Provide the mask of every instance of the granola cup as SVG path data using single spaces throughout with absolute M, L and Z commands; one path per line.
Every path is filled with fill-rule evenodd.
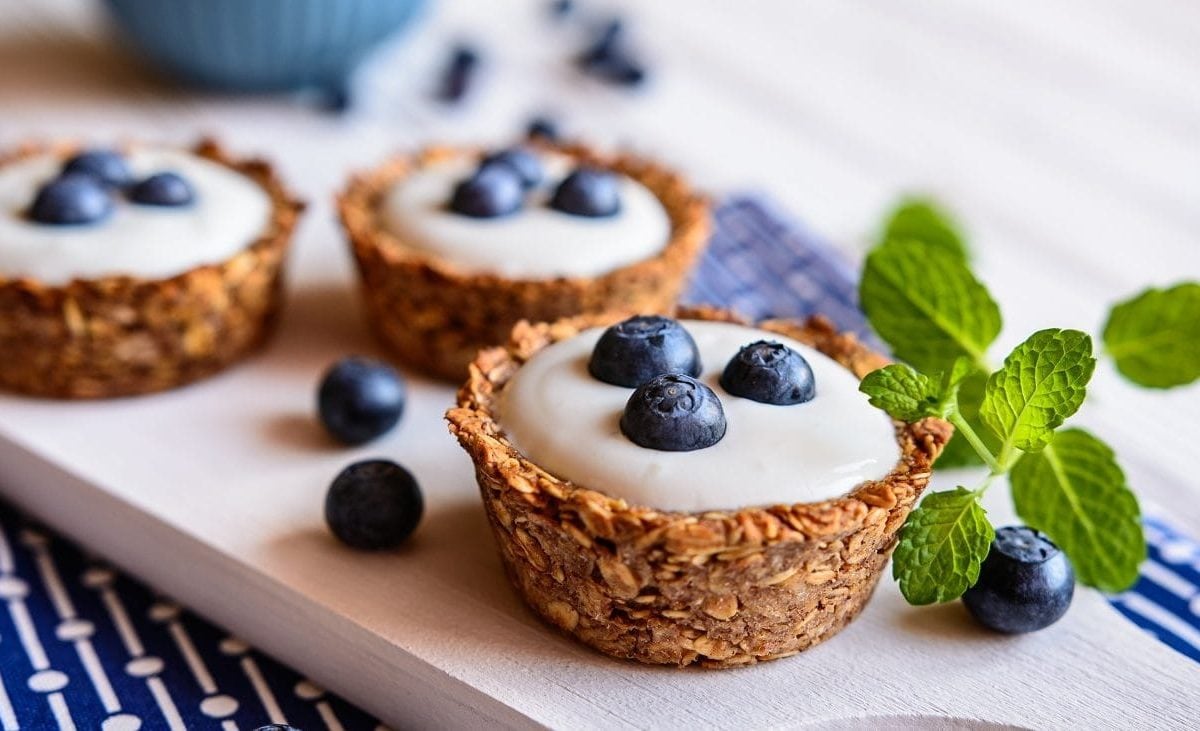
M 336 203 L 356 260 L 370 325 L 384 345 L 401 361 L 435 377 L 459 383 L 466 375 L 468 365 L 480 348 L 503 343 L 518 320 L 552 321 L 568 316 L 629 311 L 663 314 L 675 306 L 690 272 L 707 241 L 710 228 L 708 201 L 693 191 L 682 177 L 652 162 L 630 155 L 605 156 L 578 145 L 551 146 L 544 143 L 541 148 L 565 153 L 582 162 L 620 172 L 645 185 L 662 203 L 671 222 L 671 238 L 659 254 L 595 277 L 561 277 L 545 279 L 513 279 L 491 274 L 466 272 L 408 244 L 377 223 L 380 201 L 393 184 L 411 171 L 461 153 L 459 148 L 431 147 L 415 155 L 397 157 L 371 171 L 354 176 Z
M 546 621 L 605 654 L 652 664 L 733 667 L 793 655 L 834 635 L 857 615 L 867 602 L 897 541 L 897 532 L 929 481 L 932 464 L 952 434 L 951 424 L 936 418 L 894 425 L 901 458 L 886 478 L 862 483 L 843 497 L 820 502 L 699 513 L 665 512 L 627 502 L 558 478 L 528 460 L 508 442 L 494 412 L 495 399 L 518 368 L 542 348 L 591 327 L 611 324 L 621 317 L 585 316 L 547 324 L 517 324 L 508 345 L 481 351 L 447 418 L 452 432 L 473 460 L 483 501 L 508 576 L 529 605 Z M 770 320 L 757 325 L 810 345 L 845 366 L 860 378 L 888 362 L 819 316 L 806 321 Z M 684 317 L 746 323 L 726 311 L 704 308 L 679 313 Z
M 174 388 L 213 374 L 247 355 L 267 339 L 281 306 L 283 267 L 294 226 L 305 205 L 291 196 L 266 161 L 234 159 L 213 141 L 203 140 L 192 150 L 195 154 L 234 169 L 258 183 L 272 198 L 272 214 L 266 230 L 254 241 L 225 261 L 194 268 L 164 280 L 123 276 L 77 279 L 63 286 L 50 286 L 31 278 L 0 278 L 0 387 L 28 395 L 73 399 L 106 398 L 150 393 Z M 0 158 L 1 164 L 52 149 L 67 152 L 71 147 L 29 145 Z

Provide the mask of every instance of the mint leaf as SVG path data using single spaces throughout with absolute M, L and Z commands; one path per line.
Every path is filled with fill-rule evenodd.
M 1012 495 L 1017 513 L 1026 524 L 1044 532 L 1067 554 L 1081 583 L 1111 592 L 1124 591 L 1137 580 L 1139 565 L 1146 555 L 1146 545 L 1139 518 L 1139 506 L 1111 449 L 1096 437 L 1081 429 L 1068 429 L 1058 433 L 1042 451 L 1023 455 L 1011 473 Z
M 879 240 L 881 244 L 891 240 L 914 240 L 942 250 L 964 260 L 968 253 L 960 227 L 951 215 L 932 200 L 919 197 L 909 197 L 900 201 L 889 215 Z
M 1024 451 L 1037 451 L 1049 443 L 1054 430 L 1079 409 L 1086 394 L 1086 387 L 1095 367 L 1090 336 L 1077 330 L 1047 329 L 1035 333 L 1014 349 L 1006 359 L 1003 367 L 988 378 L 980 411 L 981 420 L 1004 442 Z
M 1128 379 L 1143 386 L 1165 388 L 1187 384 L 1200 378 L 1200 283 L 1186 282 L 1167 289 L 1148 289 L 1130 300 L 1118 304 L 1111 311 L 1103 333 L 1105 348 L 1113 356 L 1117 368 Z
M 892 364 L 867 374 L 860 384 L 859 390 L 867 394 L 872 405 L 885 411 L 893 418 L 908 422 L 914 422 L 926 417 L 943 415 L 939 384 L 929 377 L 904 364 Z
M 984 364 L 987 349 L 1001 329 L 1001 313 L 987 290 L 973 275 L 962 260 L 943 250 L 915 241 L 891 241 L 875 248 L 867 257 L 859 289 L 861 304 L 875 330 L 892 348 L 895 355 L 923 372 L 944 371 L 958 356 L 966 356 L 975 364 Z
M 957 406 L 959 414 L 970 426 L 993 454 L 997 454 L 1001 446 L 999 440 L 983 424 L 979 417 L 979 412 L 987 380 L 987 373 L 975 369 L 962 380 L 958 387 L 957 396 Z M 937 461 L 938 467 L 961 467 L 982 465 L 983 461 L 965 437 L 961 436 L 956 433 L 947 444 Z
M 906 600 L 916 605 L 949 601 L 957 598 L 978 579 L 980 565 L 987 554 L 994 535 L 994 530 L 977 498 L 977 494 L 960 486 L 954 490 L 932 493 L 911 513 L 902 529 L 894 557 L 893 573 Z

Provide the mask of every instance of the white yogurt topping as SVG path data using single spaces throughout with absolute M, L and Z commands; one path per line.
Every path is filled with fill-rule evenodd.
M 58 174 L 63 160 L 48 154 L 17 161 L 0 167 L 0 276 L 30 276 L 50 285 L 63 285 L 76 278 L 88 279 L 125 274 L 142 278 L 167 278 L 202 265 L 223 262 L 258 238 L 267 226 L 271 210 L 270 196 L 254 181 L 227 167 L 180 150 L 136 149 L 127 156 L 136 178 L 163 171 L 174 171 L 188 180 L 196 193 L 194 203 L 186 207 L 162 207 L 132 204 L 120 196 L 110 217 L 92 224 L 63 226 L 37 223 L 24 217 L 40 186 Z
M 555 187 L 574 168 L 570 158 L 560 155 L 541 154 L 546 175 L 541 185 L 527 196 L 523 207 L 511 215 L 488 219 L 474 218 L 453 212 L 447 207 L 456 184 L 469 177 L 479 164 L 476 156 L 466 154 L 416 170 L 398 181 L 380 203 L 380 216 L 383 226 L 410 245 L 444 259 L 464 271 L 497 274 L 511 278 L 541 279 L 559 276 L 596 276 L 656 255 L 668 243 L 671 227 L 669 217 L 657 197 L 639 182 L 622 175 L 619 180 L 621 208 L 615 216 L 594 218 L 572 215 L 552 209 L 547 203 Z
M 728 422 L 724 439 L 711 447 L 690 452 L 663 452 L 637 446 L 620 432 L 619 419 L 632 390 L 592 379 L 587 370 L 588 358 L 603 329 L 590 330 L 542 350 L 520 368 L 501 392 L 498 418 L 508 438 L 528 459 L 563 479 L 640 505 L 662 510 L 699 511 L 820 501 L 844 495 L 864 480 L 883 478 L 898 463 L 899 451 L 890 419 L 858 391 L 859 380 L 840 364 L 810 347 L 773 333 L 728 323 L 683 321 L 699 346 L 703 371 L 700 378 L 720 397 Z M 717 382 L 727 362 L 742 346 L 761 339 L 782 342 L 800 353 L 811 364 L 817 395 L 807 403 L 785 406 L 769 405 L 730 395 Z

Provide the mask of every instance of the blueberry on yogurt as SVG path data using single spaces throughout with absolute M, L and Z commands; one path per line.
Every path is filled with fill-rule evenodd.
M 620 428 L 623 434 L 639 446 L 662 451 L 693 451 L 714 445 L 723 438 L 727 426 L 725 414 L 717 395 L 708 387 L 690 376 L 679 374 L 663 374 L 653 378 L 636 389 L 627 402 L 620 421 Z
M 133 182 L 134 176 L 125 158 L 116 151 L 105 149 L 90 149 L 81 152 L 68 159 L 63 165 L 62 174 L 76 173 L 90 175 L 103 185 L 112 188 L 125 188 Z
M 480 167 L 484 168 L 494 165 L 501 165 L 509 168 L 518 175 L 523 189 L 531 189 L 540 183 L 543 178 L 543 168 L 538 156 L 530 150 L 518 147 L 514 147 L 491 154 L 484 158 Z
M 518 172 L 508 165 L 491 165 L 481 167 L 472 176 L 455 187 L 450 204 L 450 209 L 456 213 L 475 218 L 496 218 L 514 213 L 522 206 L 524 190 L 522 180 Z
M 55 225 L 78 225 L 95 223 L 109 216 L 114 208 L 113 200 L 105 187 L 94 176 L 78 173 L 68 173 L 52 180 L 39 189 L 28 212 L 29 218 L 37 223 Z
M 595 345 L 588 364 L 589 373 L 597 379 L 617 386 L 636 387 L 661 374 L 676 373 L 697 377 L 701 370 L 699 350 L 693 338 L 677 320 L 657 315 L 633 317 L 610 327 L 603 333 Z
M 179 207 L 189 205 L 194 201 L 195 196 L 192 186 L 185 178 L 174 172 L 161 172 L 152 175 L 136 183 L 129 191 L 128 196 L 131 202 L 143 205 L 165 207 Z
M 581 167 L 569 174 L 558 186 L 554 192 L 550 202 L 551 208 L 576 216 L 596 218 L 614 216 L 620 211 L 620 199 L 618 181 L 615 175 L 607 171 L 588 167 Z
M 743 347 L 727 364 L 720 379 L 721 386 L 730 394 L 764 403 L 776 405 L 789 405 L 802 403 L 811 400 L 815 395 L 815 386 L 813 373 L 809 364 L 799 353 L 781 343 L 764 341 L 758 341 Z

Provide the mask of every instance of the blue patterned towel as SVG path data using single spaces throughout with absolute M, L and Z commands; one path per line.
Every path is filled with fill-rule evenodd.
M 22 521 L 11 508 L 0 502 L 0 678 L 0 730 L 66 728 L 97 729 L 253 729 L 262 724 L 287 722 L 306 730 L 379 729 L 373 718 L 140 584 L 122 576 L 69 543 Z M 728 199 L 717 209 L 714 242 L 699 270 L 688 302 L 725 304 L 751 317 L 826 314 L 841 328 L 867 334 L 867 326 L 855 303 L 856 272 L 844 260 L 804 228 L 753 196 Z M 1110 600 L 1127 617 L 1185 655 L 1200 661 L 1200 544 L 1160 517 L 1147 517 L 1145 525 L 1151 552 L 1135 588 Z

